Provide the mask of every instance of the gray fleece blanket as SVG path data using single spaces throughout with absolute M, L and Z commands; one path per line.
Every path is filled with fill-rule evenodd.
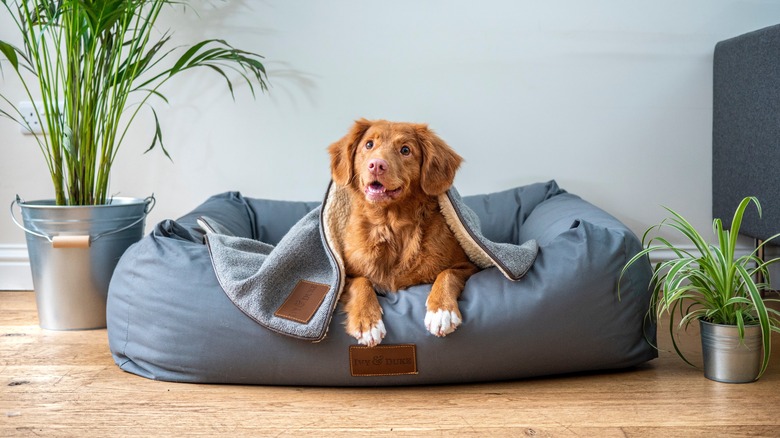
M 341 248 L 341 241 L 350 212 L 350 198 L 345 189 L 331 182 L 322 205 L 298 221 L 275 246 L 251 239 L 233 236 L 217 223 L 206 217 L 199 218 L 199 222 L 206 232 L 205 238 L 217 279 L 230 300 L 244 313 L 266 328 L 285 335 L 316 342 L 324 338 L 345 283 L 345 271 Z M 493 267 L 498 268 L 509 281 L 516 281 L 523 277 L 533 264 L 538 250 L 537 243 L 532 240 L 519 245 L 491 241 L 482 235 L 478 216 L 463 203 L 457 191 L 452 187 L 447 193 L 439 196 L 440 209 L 450 227 L 472 262 L 482 269 Z

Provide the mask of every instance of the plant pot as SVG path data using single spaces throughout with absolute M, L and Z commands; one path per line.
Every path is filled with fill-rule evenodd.
M 154 204 L 154 198 L 113 198 L 109 204 L 89 206 L 58 206 L 51 200 L 23 202 L 18 196 L 12 206 L 12 220 L 25 231 L 40 325 L 43 329 L 58 330 L 70 330 L 102 328 L 106 326 L 106 305 L 109 282 L 119 259 L 126 249 L 143 237 L 145 219 Z M 14 204 L 20 206 L 24 226 L 15 219 L 13 208 Z
M 763 356 L 761 328 L 757 325 L 746 325 L 744 329 L 744 339 L 740 340 L 738 326 L 715 324 L 700 320 L 700 325 L 704 374 L 707 378 L 715 381 L 729 383 L 746 383 L 755 381 L 759 375 Z

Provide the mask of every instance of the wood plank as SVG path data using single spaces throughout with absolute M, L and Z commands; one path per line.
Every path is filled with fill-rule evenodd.
M 780 430 L 777 412 L 780 401 L 780 362 L 775 354 L 769 371 L 758 383 L 733 385 L 707 381 L 699 370 L 686 365 L 673 354 L 662 329 L 660 359 L 625 371 L 580 374 L 497 383 L 390 388 L 322 388 L 181 384 L 148 380 L 121 371 L 113 362 L 108 349 L 105 330 L 59 332 L 38 329 L 32 292 L 0 293 L 0 436 L 172 436 L 191 435 L 224 436 L 335 436 L 351 435 L 438 436 L 652 436 L 777 436 Z M 698 338 L 694 333 L 681 338 L 685 350 L 698 358 Z M 775 335 L 774 350 L 780 350 L 779 337 Z

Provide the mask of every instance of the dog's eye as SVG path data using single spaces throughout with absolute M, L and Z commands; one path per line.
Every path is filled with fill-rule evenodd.
M 371 140 L 370 140 L 365 144 L 365 148 L 368 149 L 372 149 L 374 145 L 374 142 Z
M 411 153 L 411 149 L 407 146 L 402 146 L 400 150 L 400 152 L 402 155 L 407 156 Z

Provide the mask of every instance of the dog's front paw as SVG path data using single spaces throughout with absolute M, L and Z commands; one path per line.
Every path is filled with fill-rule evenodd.
M 453 310 L 437 309 L 439 310 L 428 310 L 426 314 L 424 322 L 427 329 L 430 333 L 438 337 L 443 337 L 455 331 L 462 321 L 460 313 L 457 309 Z
M 352 336 L 356 338 L 359 344 L 371 347 L 378 345 L 386 335 L 386 330 L 383 321 L 380 319 L 376 324 L 364 330 L 359 329 L 352 332 Z

